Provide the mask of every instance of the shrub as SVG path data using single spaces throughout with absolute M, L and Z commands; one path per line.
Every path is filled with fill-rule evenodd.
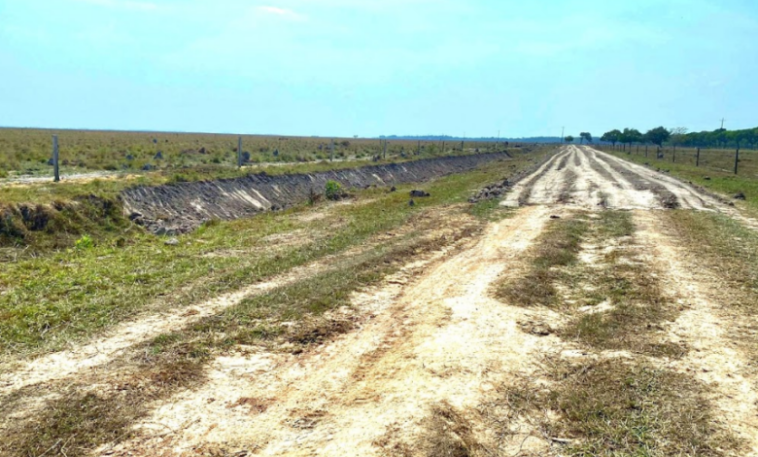
M 84 235 L 74 243 L 77 250 L 84 250 L 89 249 L 94 247 L 94 243 L 93 239 L 89 236 L 88 235 Z
M 332 200 L 338 200 L 342 198 L 343 194 L 342 190 L 342 186 L 336 181 L 331 180 L 326 183 L 326 187 L 325 194 L 327 199 Z

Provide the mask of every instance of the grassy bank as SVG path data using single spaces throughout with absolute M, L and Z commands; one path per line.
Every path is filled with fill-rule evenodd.
M 429 209 L 466 202 L 472 192 L 484 184 L 500 180 L 532 165 L 535 158 L 525 155 L 516 159 L 496 162 L 481 170 L 447 177 L 419 186 L 432 194 L 430 198 L 416 199 L 416 206 L 409 206 L 408 192 L 413 186 L 399 186 L 397 192 L 388 193 L 386 189 L 375 189 L 356 192 L 356 200 L 351 204 L 325 204 L 314 209 L 305 205 L 280 213 L 268 213 L 249 219 L 211 224 L 181 238 L 178 246 L 167 246 L 162 239 L 140 232 L 124 237 L 108 237 L 78 246 L 30 257 L 23 255 L 23 248 L 7 251 L 0 272 L 0 316 L 5 324 L 0 330 L 0 351 L 4 354 L 33 354 L 62 348 L 71 342 L 81 340 L 143 311 L 195 303 L 216 295 L 368 242 L 374 237 L 410 223 Z

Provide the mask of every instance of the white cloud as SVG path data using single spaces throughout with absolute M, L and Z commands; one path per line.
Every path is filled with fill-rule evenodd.
M 286 18 L 294 20 L 304 20 L 305 17 L 289 9 L 281 8 L 273 6 L 259 6 L 257 11 Z
M 85 3 L 98 6 L 116 9 L 120 9 L 136 11 L 154 11 L 158 9 L 158 5 L 154 3 L 141 1 L 127 0 L 76 0 L 81 3 Z

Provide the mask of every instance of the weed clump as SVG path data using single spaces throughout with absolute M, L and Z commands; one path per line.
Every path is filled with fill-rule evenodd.
M 332 180 L 328 180 L 326 184 L 325 189 L 325 195 L 328 200 L 337 201 L 345 198 L 346 194 L 343 189 L 340 183 Z

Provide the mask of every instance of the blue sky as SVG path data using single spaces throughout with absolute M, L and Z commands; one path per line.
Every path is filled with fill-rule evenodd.
M 69 128 L 162 130 L 299 135 L 377 136 L 383 134 L 442 134 L 476 136 L 508 136 L 559 135 L 563 125 L 568 134 L 588 130 L 597 135 L 612 128 L 635 127 L 643 130 L 659 125 L 712 130 L 723 116 L 729 129 L 758 126 L 758 3 L 754 0 L 527 0 L 0 0 L 0 125 Z

